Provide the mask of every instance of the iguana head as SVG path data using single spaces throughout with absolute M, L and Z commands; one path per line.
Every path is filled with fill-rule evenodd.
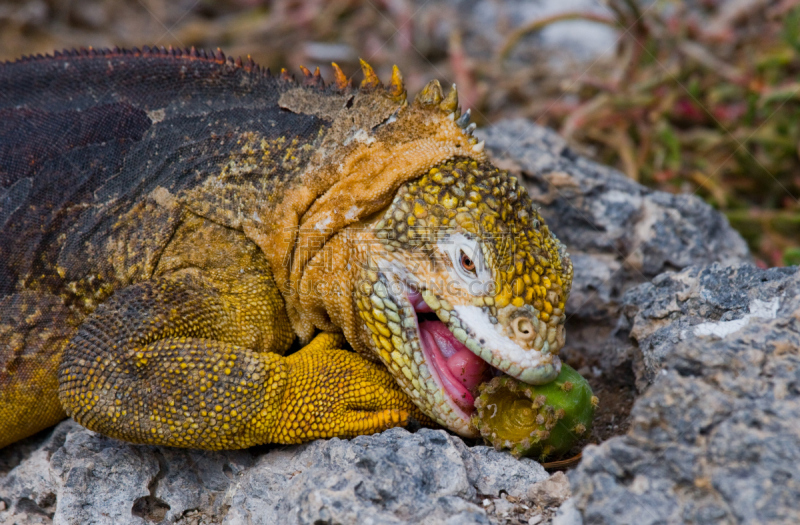
M 420 178 L 403 185 L 388 208 L 374 224 L 375 243 L 367 248 L 362 274 L 356 289 L 356 304 L 375 351 L 418 405 L 440 423 L 464 435 L 473 435 L 469 422 L 478 385 L 502 372 L 530 384 L 542 384 L 553 380 L 561 370 L 557 354 L 564 343 L 564 307 L 571 283 L 573 269 L 564 248 L 543 223 L 525 190 L 516 178 L 486 162 L 456 158 L 432 168 Z
M 491 164 L 469 125 L 469 113 L 461 114 L 455 88 L 445 97 L 438 82 L 432 82 L 408 105 L 397 69 L 391 85 L 384 90 L 370 68 L 365 68 L 366 85 L 343 103 L 300 87 L 281 98 L 284 107 L 294 112 L 310 112 L 333 120 L 308 169 L 303 185 L 294 190 L 298 196 L 309 200 L 296 220 L 297 230 L 286 228 L 261 242 L 267 253 L 279 253 L 274 246 L 295 245 L 289 278 L 296 293 L 284 294 L 293 324 L 301 338 L 309 339 L 316 330 L 341 329 L 356 350 L 382 361 L 420 408 L 443 425 L 465 436 L 476 435 L 469 422 L 478 385 L 499 374 L 507 374 L 527 383 L 547 383 L 560 373 L 558 353 L 564 342 L 564 307 L 572 280 L 572 265 L 562 245 L 543 223 L 524 187 L 515 177 Z M 281 281 L 281 266 L 276 264 L 276 277 Z M 282 231 L 298 231 L 290 238 Z

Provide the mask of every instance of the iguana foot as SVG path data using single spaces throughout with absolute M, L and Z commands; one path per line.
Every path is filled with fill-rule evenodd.
M 322 333 L 300 351 L 286 358 L 288 381 L 276 425 L 270 441 L 285 443 L 299 443 L 318 438 L 347 437 L 378 432 L 392 427 L 406 426 L 411 423 L 429 425 L 434 424 L 397 385 L 391 374 L 382 366 L 367 360 L 358 354 L 341 349 L 344 344 L 344 338 L 341 334 Z

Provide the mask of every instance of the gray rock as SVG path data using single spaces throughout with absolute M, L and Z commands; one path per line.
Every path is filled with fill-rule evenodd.
M 528 488 L 534 483 L 548 479 L 548 476 L 540 464 L 529 458 L 516 459 L 504 452 L 499 452 L 492 448 L 483 446 L 477 446 L 469 449 L 475 462 L 472 478 L 476 489 L 479 494 L 497 497 L 502 489 L 510 496 L 521 499 L 526 499 Z
M 544 506 L 559 506 L 571 496 L 569 481 L 563 472 L 557 472 L 549 478 L 531 485 L 528 489 L 528 496 L 530 500 L 539 505 Z
M 515 504 L 503 497 L 494 500 L 494 514 L 500 516 L 507 516 L 514 512 L 514 505 Z
M 363 436 L 350 440 L 320 440 L 301 446 L 278 447 L 266 450 L 211 452 L 127 444 L 89 431 L 68 420 L 58 425 L 48 438 L 0 482 L 0 498 L 8 507 L 0 513 L 0 523 L 118 524 L 175 523 L 277 524 L 292 523 L 401 523 L 423 520 L 427 523 L 490 523 L 483 508 L 475 503 L 483 495 L 499 496 L 500 490 L 523 499 L 528 486 L 549 478 L 542 466 L 529 459 L 518 461 L 509 455 L 481 446 L 468 448 L 461 439 L 441 430 L 423 429 L 414 434 L 398 428 L 373 436 Z
M 551 229 L 567 247 L 574 263 L 575 275 L 572 292 L 568 303 L 567 344 L 562 353 L 570 361 L 599 367 L 607 372 L 627 364 L 633 357 L 632 348 L 627 341 L 628 332 L 617 329 L 624 292 L 666 271 L 715 262 L 733 264 L 751 260 L 746 244 L 725 217 L 695 196 L 669 194 L 648 189 L 629 179 L 619 172 L 576 155 L 556 132 L 522 119 L 502 121 L 484 130 L 477 130 L 499 167 L 521 174 L 529 191 Z
M 556 515 L 552 521 L 552 525 L 583 525 L 583 519 L 581 514 L 575 506 L 575 498 L 570 498 L 561 505 L 558 510 Z
M 633 321 L 635 336 L 649 357 L 645 357 L 645 374 L 654 382 L 635 403 L 629 433 L 583 449 L 583 461 L 570 475 L 575 507 L 582 512 L 584 523 L 800 523 L 800 396 L 800 268 L 760 270 L 748 265 L 733 268 L 716 265 L 665 275 L 630 292 L 626 299 L 626 316 Z
M 0 499 L 6 502 L 7 510 L 0 513 L 0 523 L 52 523 L 69 524 L 132 523 L 143 524 L 149 521 L 176 521 L 187 509 L 201 508 L 211 517 L 219 514 L 223 494 L 232 482 L 226 474 L 240 471 L 253 463 L 251 454 L 240 451 L 230 451 L 218 453 L 132 445 L 86 430 L 69 419 L 58 425 L 37 449 L 12 470 L 0 482 Z
M 470 502 L 477 494 L 470 475 L 475 476 L 479 468 L 463 441 L 442 431 L 422 430 L 414 435 L 398 428 L 375 436 L 364 436 L 349 440 L 316 441 L 302 447 L 292 447 L 265 455 L 239 481 L 232 497 L 232 510 L 226 518 L 226 523 L 238 523 L 247 517 L 254 523 L 279 523 L 281 515 L 299 523 L 314 523 L 318 520 L 328 523 L 400 523 L 424 518 L 443 524 L 450 516 L 458 516 L 463 523 L 488 523 L 483 510 Z
M 724 267 L 719 264 L 705 267 L 694 267 L 678 274 L 666 273 L 655 278 L 652 282 L 632 289 L 623 299 L 626 325 L 631 328 L 630 335 L 638 345 L 637 362 L 637 381 L 641 389 L 651 382 L 660 370 L 664 360 L 678 343 L 703 339 L 719 339 L 742 328 L 752 319 L 774 319 L 779 315 L 785 315 L 800 307 L 800 282 L 795 268 L 774 268 L 762 270 L 752 266 Z

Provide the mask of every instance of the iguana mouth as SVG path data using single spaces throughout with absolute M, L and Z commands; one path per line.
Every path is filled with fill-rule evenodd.
M 417 315 L 417 331 L 422 352 L 434 379 L 459 411 L 464 419 L 468 419 L 474 411 L 474 401 L 479 385 L 502 373 L 479 357 L 455 336 L 451 330 L 440 320 L 418 291 L 409 291 L 407 297 Z
M 539 384 L 549 382 L 560 370 L 560 359 L 541 344 L 544 352 L 528 350 L 525 360 L 511 361 L 498 354 L 508 342 L 496 335 L 488 334 L 480 336 L 472 334 L 475 328 L 458 315 L 459 308 L 423 287 L 417 288 L 406 283 L 404 298 L 407 302 L 406 315 L 414 312 L 410 336 L 417 339 L 417 357 L 420 374 L 426 385 L 425 389 L 450 427 L 460 433 L 467 435 L 471 417 L 475 410 L 474 403 L 479 386 L 497 376 L 507 374 L 517 378 L 531 378 L 532 383 Z

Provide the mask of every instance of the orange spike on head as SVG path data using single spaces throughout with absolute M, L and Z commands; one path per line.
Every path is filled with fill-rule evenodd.
M 310 70 L 303 66 L 299 66 L 304 75 L 303 85 L 307 86 L 316 87 L 323 87 L 324 83 L 318 66 L 313 74 L 312 74 Z
M 443 97 L 441 86 L 438 80 L 432 80 L 422 89 L 415 99 L 415 103 L 419 105 L 434 105 L 438 104 L 442 101 Z
M 448 114 L 455 112 L 458 107 L 458 94 L 457 89 L 455 84 L 453 84 L 452 88 L 448 94 L 445 98 L 440 104 L 440 109 L 444 112 Z
M 334 82 L 336 86 L 339 90 L 343 90 L 347 88 L 349 84 L 348 79 L 339 66 L 339 65 L 334 62 L 330 65 L 332 65 L 334 72 Z
M 376 74 L 373 69 L 367 62 L 362 59 L 360 59 L 361 68 L 364 75 L 364 79 L 361 84 L 361 89 L 366 88 L 370 89 L 375 88 L 382 86 L 382 84 L 380 80 Z
M 399 101 L 404 101 L 406 98 L 406 89 L 405 89 L 402 75 L 398 67 L 394 64 L 392 72 L 391 83 L 387 88 L 391 96 Z

